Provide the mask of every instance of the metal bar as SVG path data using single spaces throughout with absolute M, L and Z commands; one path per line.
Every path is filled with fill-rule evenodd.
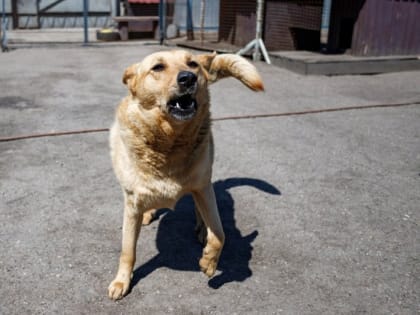
M 2 25 L 0 25 L 0 29 L 2 30 L 1 44 L 2 52 L 4 52 L 8 51 L 7 40 L 7 21 L 5 9 L 5 0 L 2 0 Z
M 158 7 L 159 13 L 159 33 L 160 45 L 163 45 L 164 37 L 164 29 L 163 20 L 164 18 L 163 13 L 164 9 L 163 8 L 164 4 L 164 0 L 160 0 L 159 5 L 159 9 Z
M 18 5 L 17 1 L 19 0 L 11 0 L 12 2 L 12 9 L 13 29 L 15 29 L 19 28 L 19 20 L 18 9 Z
M 259 49 L 260 49 L 267 64 L 271 64 L 271 60 L 269 56 L 264 43 L 262 39 L 259 39 Z
M 262 38 L 263 11 L 264 5 L 264 0 L 257 0 L 257 8 L 256 31 L 256 38 L 250 42 L 242 49 L 237 52 L 238 55 L 242 55 L 246 53 L 252 49 L 254 50 L 253 57 L 253 61 L 257 61 L 261 59 L 261 51 L 265 60 L 268 64 L 272 64 L 268 54 L 263 41 Z
M 115 16 L 119 16 L 121 15 L 120 0 L 115 0 Z
M 242 55 L 247 53 L 250 50 L 254 48 L 256 43 L 256 39 L 255 39 L 250 42 L 243 48 L 237 52 L 238 55 Z
M 42 17 L 83 17 L 84 12 L 82 11 L 78 11 L 80 12 L 48 12 L 40 13 L 41 18 Z M 104 17 L 109 16 L 109 12 L 107 11 L 89 11 L 89 16 L 92 17 Z M 36 14 L 32 13 L 22 13 L 24 14 L 20 14 L 20 16 L 36 16 Z
M 200 36 L 201 44 L 203 44 L 204 36 L 204 30 L 205 16 L 205 12 L 206 2 L 205 0 L 201 0 L 200 20 Z
M 41 9 L 40 10 L 40 11 L 38 12 L 43 13 L 47 11 L 65 0 L 58 0 L 45 7 Z
M 163 0 L 164 5 L 163 6 L 162 12 L 163 18 L 162 26 L 163 34 L 163 40 L 167 39 L 166 38 L 166 33 L 167 11 L 167 1 L 165 0 Z
M 42 0 L 36 0 L 36 10 L 37 26 L 39 28 L 41 28 L 40 15 L 39 16 L 40 6 L 40 1 Z
M 328 51 L 328 44 L 329 30 L 330 20 L 331 10 L 332 0 L 324 0 L 323 3 L 322 15 L 322 19 L 320 37 L 321 51 L 326 52 Z
M 187 0 L 187 19 L 186 23 L 187 27 L 187 39 L 190 40 L 194 40 L 193 24 L 192 13 L 192 0 Z
M 89 8 L 88 0 L 84 0 L 83 3 L 83 8 L 84 26 L 84 45 L 87 45 L 88 43 L 88 6 Z
M 262 0 L 258 0 L 257 2 L 256 23 L 256 36 L 255 47 L 253 55 L 253 61 L 257 61 L 261 59 L 260 47 L 259 49 L 260 40 L 262 37 L 262 25 L 263 17 L 262 19 L 263 13 L 263 9 L 264 3 Z

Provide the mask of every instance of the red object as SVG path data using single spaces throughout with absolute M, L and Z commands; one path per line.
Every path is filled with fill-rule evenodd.
M 133 3 L 148 4 L 159 4 L 160 2 L 160 0 L 128 0 L 129 3 Z

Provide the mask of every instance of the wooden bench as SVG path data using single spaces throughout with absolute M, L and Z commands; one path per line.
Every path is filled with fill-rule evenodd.
M 118 24 L 118 29 L 120 34 L 121 40 L 128 40 L 130 32 L 152 32 L 154 36 L 159 20 L 159 16 L 118 16 L 113 18 Z

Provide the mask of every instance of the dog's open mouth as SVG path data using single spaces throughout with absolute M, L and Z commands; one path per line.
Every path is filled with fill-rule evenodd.
M 195 114 L 197 110 L 197 104 L 195 99 L 190 94 L 186 94 L 176 98 L 170 100 L 168 103 L 168 111 L 170 115 L 179 120 L 188 120 L 192 118 Z

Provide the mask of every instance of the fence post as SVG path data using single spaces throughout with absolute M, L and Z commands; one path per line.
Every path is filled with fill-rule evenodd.
M 7 27 L 8 21 L 6 16 L 5 7 L 5 0 L 2 0 L 2 19 L 1 23 L 0 28 L 2 34 L 1 41 L 1 46 L 2 52 L 4 52 L 8 51 L 7 40 Z
M 88 8 L 89 6 L 88 1 L 90 0 L 83 0 L 83 8 L 84 26 L 84 45 L 87 45 L 88 43 Z
M 165 36 L 165 23 L 164 19 L 166 18 L 165 15 L 166 15 L 165 12 L 166 11 L 164 6 L 165 6 L 164 0 L 160 0 L 159 5 L 159 37 L 160 45 L 163 45 L 164 40 Z
M 192 2 L 191 0 L 187 0 L 186 5 L 187 3 L 187 19 L 186 23 L 187 29 L 187 39 L 190 40 L 194 40 L 193 22 L 192 15 Z
M 330 19 L 331 13 L 332 1 L 330 0 L 324 0 L 323 2 L 322 17 L 320 40 L 321 47 L 321 51 L 325 53 L 326 52 L 328 52 L 329 48 L 328 42 L 329 34 Z

